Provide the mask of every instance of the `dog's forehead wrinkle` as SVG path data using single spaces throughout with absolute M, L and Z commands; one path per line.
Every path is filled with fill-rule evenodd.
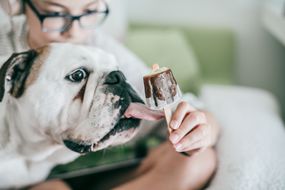
M 93 47 L 91 52 L 89 48 L 76 45 L 67 44 L 61 45 L 63 44 L 53 44 L 46 50 L 49 56 L 39 56 L 44 58 L 44 60 L 38 62 L 44 62 L 43 69 L 41 69 L 45 72 L 41 75 L 52 75 L 49 73 L 57 73 L 50 76 L 58 80 L 63 78 L 67 74 L 76 69 L 82 67 L 86 67 L 91 73 L 98 74 L 107 73 L 116 68 L 117 64 L 115 58 L 111 55 L 101 50 Z
M 87 59 L 87 57 L 83 55 L 80 55 L 80 59 L 84 61 L 88 60 Z
M 63 72 L 63 74 L 67 74 L 67 72 L 71 69 L 82 66 L 82 64 L 85 65 L 86 63 L 86 61 L 83 62 L 80 57 L 84 55 L 84 50 L 82 53 L 82 50 L 80 48 L 70 49 L 71 48 L 67 45 L 58 45 L 56 46 L 52 46 L 50 49 L 50 55 L 47 59 L 45 63 L 45 67 L 47 67 L 46 71 L 48 71 L 52 69 Z

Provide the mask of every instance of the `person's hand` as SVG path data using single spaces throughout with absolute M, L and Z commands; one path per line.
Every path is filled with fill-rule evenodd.
M 216 131 L 211 123 L 208 122 L 206 113 L 198 110 L 194 108 L 186 102 L 181 102 L 177 107 L 171 118 L 169 127 L 173 129 L 170 134 L 169 138 L 177 152 L 186 152 L 191 153 L 203 150 L 208 147 L 213 145 L 215 142 Z
M 169 126 L 173 129 L 170 134 L 169 138 L 173 145 L 175 149 L 179 152 L 186 152 L 189 154 L 202 150 L 215 144 L 219 133 L 219 125 L 213 115 L 208 112 L 200 111 L 194 108 L 186 102 L 181 102 L 177 107 L 171 118 Z M 154 111 L 150 109 L 143 104 L 137 103 L 132 103 L 125 112 L 124 115 L 128 118 L 132 117 L 142 119 L 154 121 L 164 118 L 164 113 L 161 111 Z

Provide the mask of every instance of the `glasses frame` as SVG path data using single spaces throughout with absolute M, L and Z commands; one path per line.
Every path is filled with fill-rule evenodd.
M 97 26 L 102 24 L 106 19 L 110 12 L 108 4 L 104 0 L 103 2 L 106 8 L 106 10 L 102 11 L 94 10 L 87 12 L 89 13 L 84 13 L 80 15 L 72 15 L 70 14 L 58 15 L 42 14 L 35 6 L 31 1 L 32 0 L 25 0 L 24 2 L 28 3 L 27 4 L 35 14 L 38 18 L 41 24 L 42 31 L 45 32 L 64 32 L 69 30 L 72 25 L 74 21 L 78 20 L 81 28 L 85 29 L 89 29 L 82 26 L 80 21 L 81 17 L 90 15 L 95 14 L 104 14 L 104 16 Z M 56 30 L 51 30 L 45 29 L 43 25 L 46 18 L 55 18 L 55 17 L 59 18 L 63 18 L 68 20 L 69 21 L 67 25 L 60 29 Z M 95 26 L 94 28 L 96 28 Z

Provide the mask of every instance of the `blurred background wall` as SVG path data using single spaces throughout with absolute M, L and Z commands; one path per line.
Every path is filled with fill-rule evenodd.
M 265 29 L 262 19 L 264 5 L 266 0 L 174 0 L 113 0 L 111 4 L 111 8 L 117 15 L 110 18 L 120 20 L 121 24 L 118 25 L 116 35 L 122 39 L 128 22 L 137 23 L 142 23 L 176 25 L 193 25 L 227 27 L 233 30 L 236 36 L 237 42 L 237 47 L 235 69 L 235 76 L 237 84 L 262 88 L 271 91 L 277 97 L 281 104 L 282 109 L 285 110 L 285 74 L 285 47 Z M 283 6 L 283 0 L 270 0 L 275 2 L 281 9 Z M 124 13 L 119 13 L 118 6 Z

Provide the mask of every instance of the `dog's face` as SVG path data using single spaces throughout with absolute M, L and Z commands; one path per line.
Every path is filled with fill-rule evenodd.
M 81 153 L 99 150 L 110 146 L 124 143 L 132 138 L 136 132 L 140 122 L 138 119 L 122 117 L 125 111 L 131 102 L 142 102 L 135 91 L 127 82 L 122 72 L 116 70 L 117 66 L 115 59 L 110 55 L 96 48 L 87 48 L 82 46 L 67 44 L 53 44 L 39 49 L 12 55 L 8 61 L 3 65 L 0 71 L 0 98 L 7 103 L 8 112 L 13 112 L 17 125 L 21 125 L 19 129 L 24 139 L 36 138 L 35 139 L 48 138 L 52 140 L 56 143 L 62 143 L 72 150 Z

